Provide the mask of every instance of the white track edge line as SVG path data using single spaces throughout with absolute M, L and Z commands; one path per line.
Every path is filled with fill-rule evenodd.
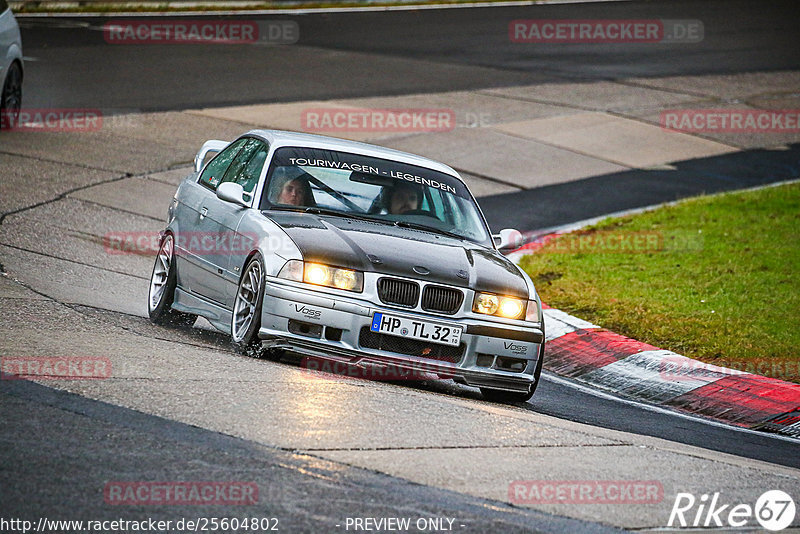
M 769 432 L 760 431 L 736 426 L 665 408 L 659 405 L 645 403 L 617 396 L 607 392 L 581 384 L 577 382 L 554 374 L 548 371 L 543 371 L 542 376 L 547 380 L 567 387 L 571 387 L 585 393 L 598 397 L 632 406 L 644 410 L 674 416 L 708 425 L 758 436 L 767 437 L 796 444 L 800 443 L 800 439 Z

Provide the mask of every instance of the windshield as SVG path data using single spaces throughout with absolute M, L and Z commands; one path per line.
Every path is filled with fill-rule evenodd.
M 474 200 L 464 184 L 452 176 L 429 169 L 393 161 L 328 150 L 288 147 L 276 150 L 268 174 L 260 209 L 285 209 L 331 211 L 347 216 L 364 217 L 374 220 L 452 235 L 486 245 L 490 244 L 490 237 Z

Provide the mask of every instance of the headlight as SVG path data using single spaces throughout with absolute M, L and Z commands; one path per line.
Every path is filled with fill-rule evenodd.
M 299 260 L 288 260 L 281 269 L 278 275 L 279 278 L 296 281 L 303 281 L 303 262 Z
M 278 274 L 279 278 L 297 281 L 302 281 L 306 283 L 357 292 L 361 292 L 363 288 L 363 272 L 329 266 L 324 264 L 305 262 L 298 260 L 289 260 Z
M 502 296 L 488 293 L 476 293 L 473 305 L 473 311 L 480 314 L 495 315 L 512 319 L 518 319 L 525 315 L 526 305 L 526 301 L 518 298 Z
M 521 316 L 525 310 L 525 303 L 517 299 L 511 299 L 507 298 L 501 300 L 499 314 L 504 317 L 511 318 L 517 318 Z
M 493 315 L 496 313 L 499 307 L 499 299 L 496 295 L 483 293 L 478 293 L 475 297 L 473 308 L 473 311 L 484 314 Z
M 539 306 L 537 300 L 529 300 L 527 305 L 526 316 L 525 320 L 530 322 L 534 322 L 539 323 L 541 320 Z
M 304 267 L 303 281 L 307 283 L 318 285 L 330 285 L 332 274 L 331 270 L 327 265 L 319 264 L 307 263 Z

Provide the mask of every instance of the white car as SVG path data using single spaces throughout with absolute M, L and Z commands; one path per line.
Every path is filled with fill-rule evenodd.
M 6 0 L 0 0 L 0 83 L 0 123 L 0 127 L 7 128 L 16 121 L 20 111 L 22 98 L 23 62 L 21 38 L 18 24 L 11 11 Z
M 157 323 L 191 323 L 202 315 L 248 353 L 277 358 L 282 351 L 367 368 L 386 368 L 434 374 L 480 388 L 485 398 L 507 402 L 528 401 L 539 382 L 545 343 L 541 302 L 528 275 L 498 252 L 507 244 L 503 233 L 492 236 L 476 201 L 455 170 L 436 161 L 372 145 L 319 136 L 270 130 L 253 130 L 231 143 L 211 139 L 196 155 L 194 171 L 180 184 L 168 211 L 168 219 L 151 279 L 148 301 L 149 318 Z M 209 152 L 219 152 L 209 163 L 202 165 Z

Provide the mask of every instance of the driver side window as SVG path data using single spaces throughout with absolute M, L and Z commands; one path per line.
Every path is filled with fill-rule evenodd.
M 228 168 L 233 160 L 248 140 L 247 137 L 236 141 L 223 150 L 207 164 L 198 181 L 202 185 L 214 191 L 221 182 Z
M 235 158 L 226 171 L 222 182 L 233 182 L 241 185 L 245 194 L 248 196 L 252 195 L 267 157 L 268 151 L 267 145 L 260 140 L 250 138 Z

